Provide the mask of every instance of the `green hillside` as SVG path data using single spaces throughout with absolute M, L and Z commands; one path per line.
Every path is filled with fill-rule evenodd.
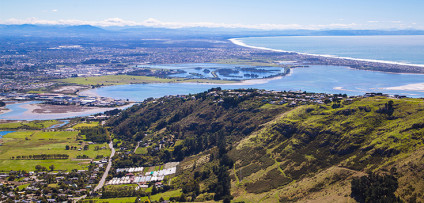
M 352 202 L 359 199 L 357 195 L 352 195 L 351 182 L 370 173 L 379 174 L 387 182 L 391 176 L 398 186 L 393 196 L 407 202 L 424 201 L 424 144 L 424 103 L 422 99 L 394 99 L 381 96 L 366 98 L 348 98 L 344 95 L 331 95 L 294 92 L 270 92 L 258 90 L 241 90 L 225 91 L 218 89 L 212 89 L 204 93 L 180 97 L 167 97 L 146 101 L 123 112 L 117 117 L 110 119 L 106 125 L 112 128 L 115 138 L 120 140 L 120 147 L 125 146 L 130 150 L 135 148 L 134 140 L 150 144 L 139 153 L 120 156 L 114 160 L 114 167 L 126 167 L 132 164 L 141 165 L 151 165 L 174 161 L 181 161 L 178 174 L 171 182 L 172 189 L 182 189 L 183 197 L 175 197 L 188 201 L 231 200 L 237 202 L 276 202 L 280 201 Z M 381 186 L 375 182 L 365 189 L 375 191 Z
M 323 200 L 329 197 L 334 198 L 339 201 L 348 201 L 350 193 L 350 185 L 348 180 L 365 172 L 371 172 L 390 173 L 399 178 L 399 188 L 396 193 L 404 200 L 408 201 L 416 197 L 422 197 L 424 190 L 424 180 L 413 176 L 423 177 L 421 170 L 424 160 L 422 155 L 424 151 L 423 142 L 424 124 L 422 119 L 424 115 L 422 100 L 395 100 L 393 106 L 394 110 L 392 116 L 383 111 L 384 107 L 390 100 L 386 98 L 369 98 L 360 100 L 336 109 L 333 109 L 323 105 L 303 106 L 289 112 L 269 123 L 264 128 L 244 139 L 229 153 L 230 157 L 236 161 L 232 176 L 237 176 L 239 181 L 234 181 L 233 191 L 242 195 L 239 200 L 245 200 L 246 196 L 265 200 L 304 201 L 310 199 Z

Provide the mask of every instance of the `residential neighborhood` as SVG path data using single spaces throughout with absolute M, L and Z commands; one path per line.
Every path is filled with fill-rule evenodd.
M 122 106 L 128 104 L 128 100 L 116 99 L 109 98 L 103 97 L 99 97 L 75 95 L 71 95 L 56 93 L 0 93 L 0 100 L 7 101 L 41 101 L 46 104 L 59 105 L 72 105 L 83 106 L 106 107 L 113 107 Z

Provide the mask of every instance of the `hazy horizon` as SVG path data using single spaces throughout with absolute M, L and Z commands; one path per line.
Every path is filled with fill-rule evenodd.
M 101 1 L 97 0 L 85 1 L 81 0 L 65 1 L 42 0 L 38 1 L 22 0 L 5 0 L 0 2 L 0 24 L 32 24 L 65 25 L 122 26 L 140 26 L 170 28 L 202 27 L 215 28 L 246 28 L 272 30 L 307 29 L 315 30 L 328 29 L 424 29 L 424 17 L 420 11 L 424 6 L 424 2 L 415 0 L 399 1 L 384 1 L 378 0 L 370 2 L 363 0 L 351 2 L 330 0 L 315 1 L 303 0 L 294 2 L 269 0 L 261 2 L 251 1 L 225 1 L 221 0 L 213 1 L 198 1 L 186 0 L 177 2 L 168 0 L 158 2 L 126 0 L 117 2 L 112 0 Z

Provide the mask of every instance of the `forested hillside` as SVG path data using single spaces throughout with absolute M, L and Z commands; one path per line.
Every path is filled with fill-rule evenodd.
M 216 88 L 196 95 L 164 97 L 159 99 L 151 99 L 124 111 L 107 122 L 108 127 L 122 149 L 133 150 L 139 141 L 142 145 L 139 150 L 114 158 L 114 167 L 125 167 L 133 165 L 148 166 L 173 161 L 181 161 L 177 176 L 172 179 L 170 189 L 182 189 L 183 195 L 173 199 L 182 201 L 228 200 L 249 202 L 304 201 L 310 200 L 332 202 L 336 201 L 341 202 L 354 201 L 367 202 L 379 199 L 386 201 L 423 201 L 424 187 L 424 103 L 422 99 L 397 99 L 380 96 L 366 98 L 360 97 L 349 98 L 344 95 L 332 95 L 297 92 L 274 92 L 258 90 L 223 90 Z

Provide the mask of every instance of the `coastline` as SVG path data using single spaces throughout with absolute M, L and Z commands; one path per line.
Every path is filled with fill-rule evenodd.
M 10 112 L 13 111 L 7 108 L 2 107 L 1 109 L 0 107 L 0 115 L 3 114 L 5 114 Z
M 284 53 L 295 53 L 303 55 L 321 57 L 337 59 L 348 60 L 376 63 L 387 64 L 395 65 L 410 66 L 424 68 L 424 65 L 420 64 L 411 64 L 398 62 L 370 59 L 364 59 L 348 57 L 343 57 L 331 55 L 319 54 L 301 53 L 303 52 L 288 51 L 277 49 L 268 48 L 249 45 L 241 41 L 241 38 L 230 38 L 232 39 L 227 39 L 231 42 L 236 45 L 237 45 L 249 48 L 258 49 L 277 52 Z M 414 74 L 416 73 L 411 73 Z
M 390 87 L 382 88 L 380 89 L 393 90 L 412 91 L 420 91 L 424 92 L 424 83 L 412 83 L 414 84 L 409 84 L 400 86 L 396 86 Z
M 22 108 L 27 109 L 26 110 L 22 115 L 10 116 L 10 118 L 21 118 L 23 117 L 32 119 L 37 118 L 34 120 L 38 120 L 41 116 L 41 120 L 48 119 L 58 119 L 57 117 L 69 118 L 88 115 L 102 112 L 114 109 L 115 108 L 103 108 L 95 107 L 87 109 L 77 108 L 74 109 L 75 111 L 66 112 L 62 113 L 39 113 L 35 112 L 36 110 L 41 108 L 43 106 L 39 106 L 39 104 L 25 104 L 21 106 Z
M 81 91 L 76 94 L 80 96 L 96 97 L 101 97 L 100 95 L 96 93 L 93 89 L 88 89 Z
M 235 81 L 231 83 L 226 82 L 220 83 L 197 82 L 181 82 L 181 84 L 197 84 L 214 86 L 218 85 L 222 86 L 241 85 L 248 85 L 265 84 L 271 81 L 281 79 L 285 76 L 289 76 L 291 75 L 293 70 L 288 74 L 283 76 L 277 76 L 269 78 L 253 79 L 249 79 L 237 81 Z M 78 95 L 84 96 L 95 97 L 104 97 L 95 92 L 96 87 L 95 89 L 88 89 L 78 92 Z M 135 85 L 146 84 L 144 85 L 153 84 L 165 84 L 163 83 L 138 83 L 136 84 L 121 84 L 124 85 Z M 107 85 L 110 86 L 119 86 L 117 85 Z M 172 85 L 172 82 L 167 83 Z
M 82 108 L 78 106 L 61 106 L 63 111 L 64 112 L 48 112 L 52 109 L 57 109 L 57 106 L 52 105 L 48 106 L 45 104 L 25 104 L 18 106 L 26 110 L 22 113 L 18 113 L 15 115 L 10 115 L 1 119 L 4 120 L 47 120 L 62 119 L 78 117 L 87 116 L 98 113 L 103 113 L 103 112 L 115 109 L 124 109 L 132 106 L 135 103 L 130 103 L 130 104 L 118 107 L 86 107 Z M 52 107 L 49 111 L 48 107 Z M 42 112 L 36 112 L 37 110 Z M 9 111 L 13 112 L 12 110 Z
M 275 76 L 277 77 L 267 78 L 257 79 L 243 80 L 239 82 L 230 84 L 219 84 L 224 86 L 229 85 L 250 85 L 265 84 L 271 81 L 276 80 L 282 79 L 285 76 Z M 287 76 L 290 74 L 286 75 Z

